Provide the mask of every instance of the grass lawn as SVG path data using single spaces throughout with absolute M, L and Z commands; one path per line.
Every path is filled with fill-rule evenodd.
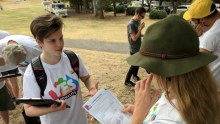
M 127 36 L 126 27 L 127 23 L 131 16 L 126 16 L 123 14 L 118 14 L 115 18 L 112 13 L 107 13 L 105 14 L 106 16 L 104 20 L 95 17 L 91 14 L 78 14 L 70 12 L 69 14 L 70 16 L 66 18 L 63 18 L 65 25 L 63 32 L 64 34 L 64 38 L 73 39 L 83 39 L 90 40 L 90 39 L 103 41 L 122 42 L 127 42 L 127 39 L 126 34 Z M 30 31 L 29 30 L 29 26 L 32 20 L 39 15 L 46 13 L 47 13 L 43 8 L 41 4 L 41 0 L 28 0 L 24 1 L 20 0 L 8 0 L 6 3 L 6 0 L 2 2 L 1 2 L 3 6 L 4 10 L 0 12 L 0 27 L 2 30 L 6 30 L 13 34 L 22 34 L 31 35 Z M 154 20 L 150 20 L 146 17 L 147 18 L 143 20 L 146 24 L 146 27 L 155 22 Z
M 123 82 L 127 71 L 130 66 L 126 63 L 126 59 L 128 56 L 128 54 L 120 54 L 104 52 L 96 51 L 84 50 L 76 48 L 64 48 L 66 49 L 70 49 L 80 54 L 91 75 L 92 75 L 94 79 L 100 81 L 99 87 L 104 87 L 112 91 L 118 98 L 122 103 L 133 103 L 134 97 L 134 89 L 129 87 L 124 86 Z M 106 42 L 123 42 L 127 43 L 126 25 L 129 20 L 132 16 L 125 16 L 124 14 L 120 14 L 114 17 L 112 13 L 107 13 L 105 19 L 103 20 L 96 18 L 91 14 L 81 14 L 69 13 L 71 16 L 63 18 L 65 25 L 63 32 L 64 38 L 73 39 L 92 40 L 96 40 Z M 0 0 L 1 5 L 2 5 L 4 10 L 0 12 L 0 29 L 8 31 L 12 34 L 20 34 L 31 35 L 29 28 L 29 26 L 32 20 L 39 15 L 47 13 L 43 8 L 41 4 L 41 0 Z M 17 110 L 10 111 L 10 120 L 11 124 L 25 124 L 21 115 L 21 104 L 15 109 Z M 151 24 L 157 21 L 153 20 L 150 20 L 146 17 L 144 21 L 146 25 L 145 29 L 143 31 Z M 98 122 L 90 116 L 88 118 L 90 124 L 97 124 Z M 140 77 L 144 78 L 146 76 L 146 72 L 142 69 L 140 69 Z M 82 83 L 81 87 L 83 94 L 88 91 Z M 22 88 L 21 90 L 20 96 L 22 96 Z M 0 118 L 0 124 L 3 122 Z

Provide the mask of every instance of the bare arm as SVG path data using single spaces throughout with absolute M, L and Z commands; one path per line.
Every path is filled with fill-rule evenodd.
M 5 61 L 4 61 L 3 57 L 0 57 L 0 66 L 1 66 L 5 65 Z
M 130 124 L 142 124 L 144 119 L 145 119 L 148 113 L 148 112 L 153 105 L 157 100 L 159 93 L 157 92 L 154 93 L 154 95 L 151 95 L 150 89 L 151 85 L 151 83 L 153 76 L 151 73 L 147 80 L 142 80 L 137 82 L 135 86 L 135 106 L 134 108 L 132 117 L 131 122 Z
M 137 41 L 137 40 L 140 36 L 144 36 L 141 34 L 142 29 L 145 27 L 145 23 L 144 22 L 139 26 L 138 31 L 135 35 L 135 33 L 130 33 L 131 37 L 133 41 Z
M 95 95 L 95 94 L 98 90 L 98 82 L 93 80 L 92 79 L 90 75 L 88 75 L 84 77 L 80 77 L 81 81 L 82 80 L 89 91 L 89 94 L 85 96 L 91 96 Z
M 139 30 L 138 33 L 134 34 L 136 33 L 131 33 L 130 36 L 131 34 L 132 41 L 137 41 L 137 40 L 141 34 L 141 32 Z
M 211 53 L 213 52 L 207 50 L 203 48 L 198 49 L 201 51 L 199 52 Z
M 15 94 L 13 90 L 13 85 L 12 87 L 11 83 L 8 83 L 11 81 L 7 80 L 6 81 L 6 86 L 9 92 L 11 97 L 14 98 L 15 96 Z
M 12 77 L 14 78 L 8 78 L 7 81 L 6 78 L 0 79 L 0 82 L 5 80 L 6 80 L 7 83 L 7 86 L 10 91 L 10 92 L 12 96 L 17 98 L 19 95 L 19 88 L 17 80 L 17 77 Z M 0 59 L 0 66 L 4 66 L 5 64 L 5 62 L 3 58 L 1 56 Z
M 18 98 L 19 96 L 19 88 L 18 84 L 17 77 L 11 77 L 13 78 L 9 78 L 7 81 L 8 84 L 9 82 L 12 87 L 12 90 L 14 94 L 14 97 Z
M 58 105 L 54 104 L 49 107 L 39 107 L 33 106 L 26 104 L 24 104 L 24 107 L 26 115 L 31 116 L 29 117 L 37 116 L 41 116 L 49 113 L 58 111 L 66 109 L 66 104 L 65 100 L 61 100 L 60 103 L 61 101 L 61 105 L 57 106 Z

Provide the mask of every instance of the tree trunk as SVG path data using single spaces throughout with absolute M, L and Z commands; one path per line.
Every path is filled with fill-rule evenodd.
M 75 11 L 76 13 L 80 13 L 80 9 L 79 0 L 76 0 L 75 3 Z
M 83 13 L 87 13 L 87 11 L 88 3 L 87 5 L 88 1 L 87 0 L 83 0 Z
M 116 16 L 116 8 L 115 10 L 116 6 L 116 1 L 114 0 L 113 3 L 114 12 L 114 16 Z
M 93 6 L 93 12 L 96 17 L 97 15 L 96 4 L 96 0 L 92 0 Z
M 151 10 L 151 1 L 153 0 L 147 0 L 148 10 L 146 11 L 150 12 Z
M 171 2 L 173 7 L 173 11 L 172 14 L 176 14 L 177 10 L 177 4 L 176 6 L 174 1 L 173 1 Z
M 162 6 L 162 2 L 165 0 L 159 0 L 159 6 Z
M 102 0 L 100 0 L 100 19 L 104 19 L 104 15 L 103 8 Z

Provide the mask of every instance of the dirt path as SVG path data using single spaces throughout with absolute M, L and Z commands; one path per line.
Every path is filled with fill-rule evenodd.
M 114 53 L 128 54 L 129 48 L 128 49 L 128 44 L 126 43 L 109 42 L 106 42 L 94 40 L 83 40 L 69 39 L 65 39 L 65 47 L 76 48 L 85 49 L 87 50 L 102 51 Z

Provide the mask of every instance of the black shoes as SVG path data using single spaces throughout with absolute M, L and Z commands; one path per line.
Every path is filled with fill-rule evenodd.
M 124 85 L 125 84 L 127 86 L 134 87 L 135 85 L 135 83 L 131 81 L 125 81 Z M 133 76 L 134 81 L 136 82 L 140 80 L 141 80 L 139 76 Z M 126 78 L 126 80 L 127 80 L 127 79 Z
M 127 85 L 125 86 L 134 87 L 135 85 L 136 84 L 131 81 L 127 81 L 123 84 Z
M 133 76 L 134 81 L 136 82 L 140 80 L 141 80 L 139 76 Z

